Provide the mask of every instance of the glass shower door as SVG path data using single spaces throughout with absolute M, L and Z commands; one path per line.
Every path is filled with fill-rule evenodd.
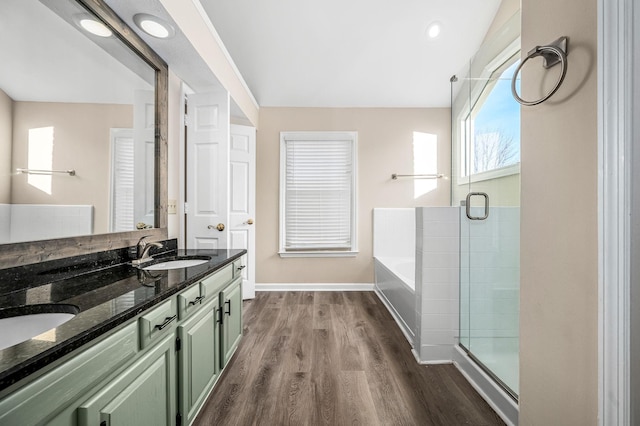
M 452 202 L 460 207 L 460 345 L 467 351 L 468 355 L 513 397 L 517 399 L 519 384 L 519 297 L 520 159 L 520 105 L 511 97 L 511 80 L 519 59 L 519 14 L 511 19 L 509 31 L 498 31 L 499 35 L 510 34 L 516 42 L 509 43 L 495 38 L 485 42 L 464 71 L 452 80 L 453 177 Z

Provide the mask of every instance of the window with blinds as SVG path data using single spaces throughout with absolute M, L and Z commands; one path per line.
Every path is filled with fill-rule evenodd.
M 289 256 L 337 256 L 356 255 L 356 184 L 357 132 L 281 132 L 280 224 L 280 255 L 284 257 Z

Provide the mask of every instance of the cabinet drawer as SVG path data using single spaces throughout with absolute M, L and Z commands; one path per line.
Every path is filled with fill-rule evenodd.
M 246 255 L 245 255 L 240 258 L 234 261 L 233 264 L 233 277 L 234 279 L 238 277 L 243 276 L 243 278 L 246 278 L 245 273 L 246 275 Z
M 208 299 L 212 297 L 213 295 L 217 295 L 226 284 L 232 281 L 233 277 L 233 265 L 228 265 L 201 281 L 201 295 L 206 297 Z
M 187 289 L 182 292 L 177 296 L 178 310 L 179 319 L 183 320 L 189 316 L 192 313 L 198 310 L 202 303 L 206 302 L 204 294 L 201 296 L 201 289 L 199 285 L 194 285 Z
M 176 298 L 173 297 L 148 313 L 139 318 L 140 344 L 141 348 L 144 348 L 162 336 L 173 330 L 176 318 L 177 320 Z

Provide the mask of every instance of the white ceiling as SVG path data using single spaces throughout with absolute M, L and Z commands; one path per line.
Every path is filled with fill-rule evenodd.
M 437 107 L 450 105 L 449 77 L 460 71 L 481 43 L 501 0 L 405 0 L 398 2 L 379 0 L 326 0 L 315 2 L 308 0 L 200 0 L 229 52 L 260 106 L 339 107 Z M 78 30 L 64 21 L 57 22 L 49 11 L 51 28 L 40 23 L 35 31 L 28 22 L 44 8 L 38 1 L 2 0 L 2 9 L 12 13 L 0 13 L 0 49 L 11 58 L 12 67 L 0 67 L 0 88 L 9 87 L 7 80 L 17 87 L 8 89 L 16 99 L 121 102 L 112 86 L 97 83 L 105 71 L 122 65 L 116 62 L 105 67 L 108 56 L 100 48 L 88 53 L 95 45 L 88 39 L 71 43 L 64 40 Z M 140 35 L 170 64 L 170 68 L 197 92 L 220 84 L 177 27 L 177 35 L 168 41 Z M 172 22 L 158 0 L 107 0 L 108 4 L 139 34 L 130 17 L 139 12 L 151 13 Z M 437 40 L 428 40 L 425 33 L 428 24 L 437 20 L 444 25 L 443 33 Z M 90 58 L 96 71 L 80 70 L 74 66 L 75 58 Z M 30 58 L 25 68 L 17 66 L 18 59 Z M 54 50 L 51 43 L 68 47 L 65 51 Z M 130 84 L 139 84 L 143 81 L 134 76 Z M 57 88 L 65 88 L 59 93 L 46 93 Z M 21 29 L 25 35 L 15 36 Z
M 200 0 L 229 52 L 260 106 L 335 107 L 441 107 L 450 105 L 449 77 L 460 71 L 480 45 L 499 5 L 501 0 L 321 0 Z M 443 33 L 435 40 L 426 39 L 426 28 L 433 20 L 443 23 Z

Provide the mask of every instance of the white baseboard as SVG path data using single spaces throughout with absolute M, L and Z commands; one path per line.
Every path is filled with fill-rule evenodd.
M 374 283 L 255 283 L 255 291 L 334 291 L 374 291 Z

